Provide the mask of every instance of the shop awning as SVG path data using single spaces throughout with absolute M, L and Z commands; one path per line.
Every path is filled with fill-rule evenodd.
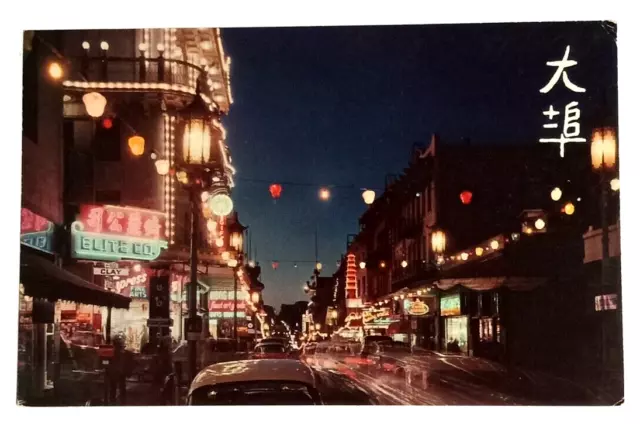
M 25 295 L 37 298 L 47 299 L 52 301 L 65 300 L 91 305 L 128 309 L 132 299 L 109 291 L 90 283 L 75 275 L 58 267 L 47 259 L 34 252 L 31 248 L 21 245 L 20 272 L 20 280 L 24 287 Z

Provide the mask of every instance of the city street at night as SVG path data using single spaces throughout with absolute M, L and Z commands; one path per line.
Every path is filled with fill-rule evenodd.
M 19 290 L 16 403 L 22 407 L 102 406 L 287 405 L 615 406 L 625 402 L 622 318 L 620 192 L 620 133 L 618 125 L 617 25 L 610 21 L 289 27 L 58 29 L 24 31 L 19 281 L 8 282 Z

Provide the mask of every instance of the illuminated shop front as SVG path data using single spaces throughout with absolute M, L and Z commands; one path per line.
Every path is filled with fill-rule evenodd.
M 233 338 L 234 320 L 235 318 L 239 337 L 244 336 L 248 334 L 248 319 L 252 319 L 246 314 L 249 298 L 249 294 L 241 289 L 237 291 L 234 299 L 234 294 L 233 290 L 213 290 L 209 292 L 209 302 L 208 306 L 209 314 L 209 323 L 210 333 L 217 338 Z M 234 310 L 234 300 L 236 305 Z
M 134 351 L 139 351 L 149 340 L 147 321 L 149 317 L 149 284 L 151 276 L 150 263 L 158 258 L 168 244 L 165 238 L 166 215 L 161 212 L 145 209 L 108 205 L 81 205 L 77 219 L 71 226 L 71 249 L 72 257 L 78 260 L 78 268 L 92 275 L 94 284 L 131 299 L 129 310 L 111 311 L 111 334 L 124 337 L 126 347 Z M 93 331 L 105 333 L 108 317 L 106 308 L 102 308 L 100 325 L 94 325 Z
M 408 319 L 409 323 L 408 327 L 410 334 L 407 341 L 413 346 L 417 346 L 428 349 L 435 349 L 437 333 L 436 326 L 437 300 L 435 296 L 421 296 L 404 298 L 402 307 L 403 313 Z
M 444 342 L 443 347 L 447 352 L 469 354 L 469 320 L 468 316 L 462 316 L 461 297 L 461 293 L 455 293 L 453 294 L 443 294 L 440 299 L 440 314 L 443 318 L 444 326 Z

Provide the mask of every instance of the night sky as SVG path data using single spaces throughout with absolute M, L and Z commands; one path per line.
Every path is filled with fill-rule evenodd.
M 331 275 L 345 249 L 348 234 L 358 233 L 358 217 L 366 210 L 359 188 L 382 188 L 386 173 L 400 173 L 407 164 L 413 143 L 428 143 L 432 133 L 437 132 L 445 142 L 456 142 L 466 136 L 474 143 L 534 143 L 546 135 L 542 112 L 552 103 L 557 111 L 569 101 L 578 100 L 583 114 L 582 137 L 590 137 L 585 121 L 603 107 L 616 108 L 616 48 L 614 35 L 601 23 L 558 23 L 552 24 L 462 25 L 223 29 L 224 50 L 231 56 L 231 80 L 234 103 L 224 122 L 237 176 L 233 196 L 242 224 L 250 226 L 252 241 L 262 268 L 265 302 L 278 309 L 281 304 L 306 299 L 301 286 L 312 274 L 314 255 L 314 231 L 318 231 L 319 258 L 323 265 L 322 275 Z M 567 45 L 571 46 L 570 58 L 579 63 L 568 71 L 570 80 L 588 91 L 582 94 L 570 92 L 561 81 L 547 96 L 538 92 L 551 78 L 556 68 L 546 66 L 546 61 L 561 60 Z M 334 189 L 330 202 L 320 202 L 317 192 L 322 185 L 354 186 Z M 275 203 L 267 190 L 270 183 L 283 183 L 282 197 Z M 277 271 L 271 269 L 271 260 L 281 261 Z

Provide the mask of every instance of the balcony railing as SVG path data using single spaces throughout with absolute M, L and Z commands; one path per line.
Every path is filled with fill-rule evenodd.
M 116 91 L 154 90 L 154 89 L 194 94 L 199 80 L 203 96 L 213 100 L 213 94 L 205 82 L 206 74 L 203 69 L 193 64 L 180 60 L 159 58 L 107 57 L 88 57 L 72 58 L 69 78 L 64 85 L 71 88 L 95 88 Z
M 391 275 L 391 281 L 393 285 L 407 281 L 415 278 L 417 279 L 429 275 L 429 273 L 437 271 L 437 267 L 433 263 L 424 262 L 421 260 L 415 260 L 408 263 L 406 268 L 402 268 L 400 264 L 393 268 Z

